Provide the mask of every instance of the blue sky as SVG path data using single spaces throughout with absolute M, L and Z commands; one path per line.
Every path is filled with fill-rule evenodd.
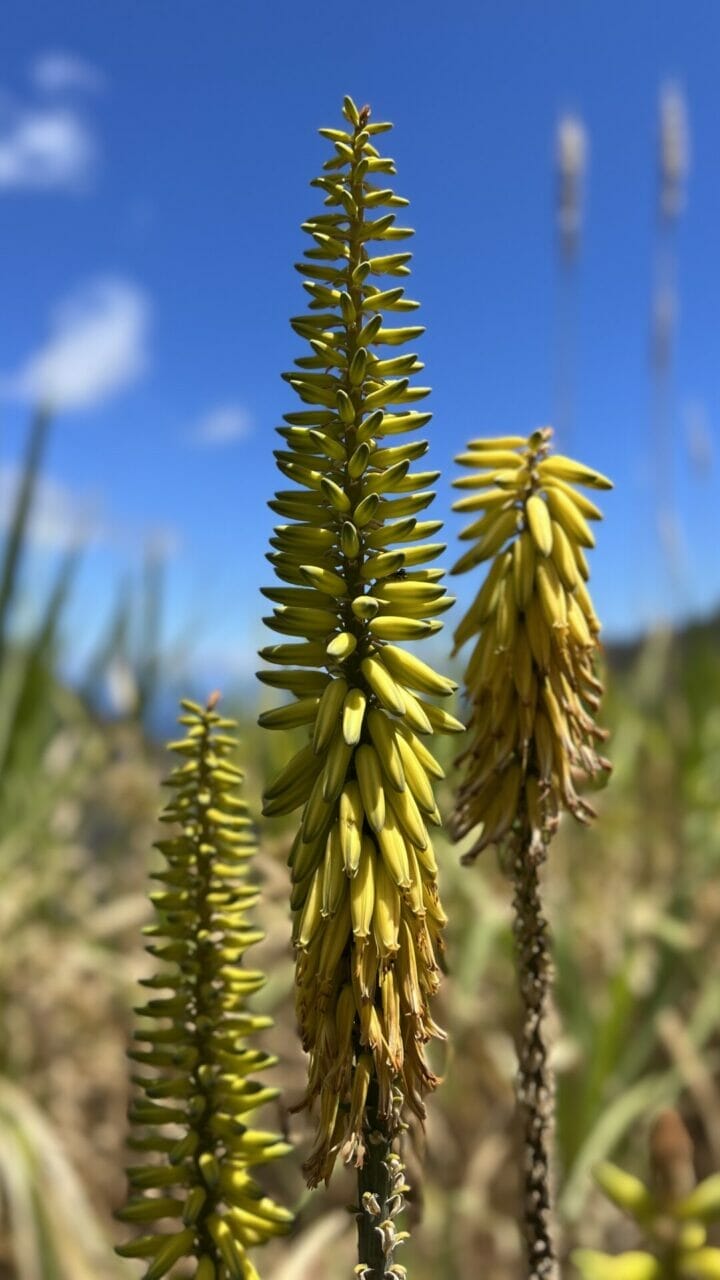
M 608 635 L 628 634 L 669 611 L 708 609 L 720 599 L 717 456 L 720 413 L 720 170 L 718 155 L 720 8 L 713 2 L 554 3 L 394 1 L 362 11 L 323 3 L 176 0 L 36 3 L 4 0 L 0 80 L 0 273 L 4 311 L 0 335 L 0 497 L 10 491 L 33 390 L 61 365 L 67 408 L 55 422 L 26 593 L 30 605 L 70 528 L 88 540 L 67 629 L 71 651 L 82 655 L 106 619 L 119 581 L 136 574 L 148 539 L 168 554 L 168 635 L 191 633 L 193 662 L 202 671 L 248 671 L 260 636 L 258 587 L 271 577 L 264 557 L 272 523 L 265 502 L 280 482 L 273 464 L 274 428 L 292 401 L 279 375 L 300 351 L 287 319 L 303 308 L 300 280 L 293 267 L 304 246 L 299 224 L 319 205 L 308 184 L 327 154 L 316 127 L 336 123 L 346 91 L 397 126 L 387 147 L 398 164 L 397 189 L 410 198 L 415 257 L 411 295 L 423 302 L 421 355 L 432 387 L 431 464 L 443 469 L 437 513 L 449 515 L 453 458 L 470 435 L 515 432 L 553 421 L 558 405 L 559 302 L 555 218 L 554 136 L 562 112 L 577 112 L 588 134 L 589 152 L 571 355 L 574 411 L 566 446 L 616 479 L 594 558 L 594 595 Z M 671 589 L 656 537 L 656 448 L 648 358 L 657 198 L 658 95 L 669 79 L 685 93 L 692 142 L 687 201 L 676 235 L 679 313 L 671 390 L 673 506 L 681 537 L 681 584 Z

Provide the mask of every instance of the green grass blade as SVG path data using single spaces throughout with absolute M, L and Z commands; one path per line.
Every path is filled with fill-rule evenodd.
M 45 451 L 50 423 L 50 412 L 42 407 L 36 411 L 31 424 L 20 483 L 0 565 L 0 667 L 6 650 L 10 611 L 15 596 L 19 570 L 27 537 L 28 525 L 40 470 Z

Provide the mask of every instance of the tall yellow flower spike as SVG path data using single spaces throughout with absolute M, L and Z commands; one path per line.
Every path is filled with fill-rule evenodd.
M 297 1010 L 303 1045 L 310 1056 L 306 1106 L 318 1102 L 317 1139 L 306 1169 L 311 1186 L 330 1176 L 337 1155 L 363 1164 L 368 1123 L 387 1132 L 396 1108 L 395 1089 L 419 1117 L 424 1115 L 423 1095 L 437 1083 L 424 1058 L 423 1045 L 439 1033 L 428 1008 L 438 984 L 437 954 L 445 918 L 438 898 L 436 862 L 427 826 L 440 822 L 432 783 L 444 774 L 425 743 L 431 734 L 461 731 L 461 724 L 427 697 L 452 695 L 456 686 L 395 642 L 432 636 L 442 625 L 436 618 L 452 604 L 441 583 L 443 569 L 424 567 L 444 550 L 444 544 L 423 542 L 441 529 L 441 522 L 416 519 L 431 502 L 437 472 L 410 471 L 428 444 L 407 438 L 387 446 L 386 437 L 407 437 L 432 417 L 413 408 L 429 391 L 410 382 L 422 363 L 398 350 L 424 332 L 419 325 L 388 327 L 382 313 L 397 315 L 416 309 L 398 282 L 409 274 L 410 254 L 394 247 L 413 232 L 395 224 L 396 211 L 407 204 L 385 184 L 395 165 L 377 151 L 372 140 L 392 126 L 369 122 L 369 111 L 345 99 L 346 129 L 321 129 L 334 150 L 314 184 L 325 196 L 326 211 L 303 224 L 313 243 L 300 265 L 310 310 L 290 323 L 310 347 L 286 378 L 306 408 L 286 415 L 277 467 L 297 486 L 279 493 L 270 506 L 280 517 L 269 558 L 284 585 L 264 592 L 276 607 L 268 626 L 301 642 L 267 647 L 260 655 L 282 669 L 259 674 L 264 683 L 289 691 L 296 700 L 260 717 L 265 728 L 308 727 L 309 740 L 266 791 L 264 814 L 303 814 L 291 855 Z M 379 254 L 373 241 L 392 250 Z
M 195 1258 L 197 1280 L 260 1280 L 247 1250 L 289 1230 L 293 1215 L 262 1194 L 252 1175 L 252 1167 L 277 1158 L 292 1149 L 275 1134 L 249 1127 L 249 1115 L 279 1092 L 256 1083 L 250 1076 L 275 1064 L 270 1054 L 246 1046 L 247 1036 L 270 1025 L 271 1019 L 250 1013 L 246 1000 L 265 983 L 263 973 L 243 966 L 245 951 L 264 936 L 245 917 L 258 900 L 258 887 L 246 881 L 247 863 L 255 851 L 250 815 L 238 793 L 243 774 L 230 760 L 236 748 L 235 722 L 216 713 L 217 694 L 204 707 L 183 699 L 181 721 L 187 736 L 168 747 L 180 760 L 165 782 L 174 792 L 160 819 L 180 829 L 180 833 L 157 842 L 166 864 L 154 877 L 162 887 L 151 895 L 156 921 L 144 931 L 154 940 L 146 949 L 163 966 L 144 983 L 153 994 L 136 1012 L 141 1020 L 129 1058 L 143 1070 L 133 1078 L 137 1096 L 130 1109 L 130 1147 L 141 1154 L 142 1163 L 128 1169 L 131 1198 L 118 1217 L 151 1231 L 117 1249 L 119 1255 L 147 1260 L 146 1280 L 160 1280 L 182 1259 Z
M 499 844 L 516 830 L 520 814 L 528 822 L 531 848 L 539 850 L 553 833 L 563 807 L 584 823 L 595 814 L 590 803 L 575 790 L 578 782 L 610 767 L 596 747 L 607 735 L 594 721 L 603 689 L 594 669 L 600 628 L 586 585 L 589 573 L 585 550 L 595 545 L 589 521 L 601 519 L 601 510 L 575 487 L 612 488 L 607 478 L 568 458 L 549 453 L 553 430 L 545 427 L 530 436 L 471 441 L 457 461 L 474 472 L 453 482 L 457 488 L 470 491 L 453 508 L 478 515 L 460 536 L 473 544 L 452 569 L 457 574 L 491 562 L 480 592 L 455 633 L 456 650 L 477 636 L 465 673 L 465 684 L 472 707 L 469 746 L 457 761 L 464 775 L 451 827 L 457 840 L 479 827 L 479 835 L 463 859 L 470 862 L 488 845 Z

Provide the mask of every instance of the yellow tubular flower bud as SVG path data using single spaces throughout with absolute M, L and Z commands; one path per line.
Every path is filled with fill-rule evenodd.
M 415 309 L 396 280 L 409 274 L 410 253 L 394 251 L 393 241 L 412 233 L 394 224 L 399 198 L 382 184 L 395 169 L 374 148 L 368 110 L 345 104 L 349 129 L 322 131 L 335 150 L 314 186 L 325 196 L 325 208 L 303 225 L 313 241 L 300 268 L 309 299 L 307 312 L 290 322 L 307 347 L 285 378 L 301 402 L 278 429 L 284 446 L 275 453 L 280 471 L 293 483 L 270 504 L 284 522 L 276 527 L 270 556 L 281 585 L 263 592 L 275 607 L 269 624 L 290 641 L 270 646 L 261 655 L 283 671 L 260 676 L 271 687 L 286 690 L 296 702 L 262 713 L 264 727 L 304 726 L 309 739 L 265 793 L 265 814 L 298 812 L 301 835 L 291 853 L 293 933 L 297 953 L 296 1004 L 302 1041 L 310 1056 L 306 1105 L 319 1115 L 316 1143 L 305 1169 L 311 1186 L 329 1178 L 338 1154 L 362 1165 L 368 1121 L 393 1137 L 399 1125 L 398 1095 L 423 1117 L 423 1095 L 436 1084 L 421 1047 L 438 1034 L 428 1001 L 435 988 L 443 922 L 426 824 L 440 820 L 432 787 L 442 771 L 419 735 L 457 732 L 463 726 L 431 700 L 453 696 L 456 686 L 402 646 L 438 632 L 440 615 L 452 602 L 442 583 L 443 569 L 427 567 L 445 548 L 433 541 L 441 522 L 417 518 L 432 501 L 436 472 L 410 469 L 428 447 L 413 435 L 432 418 L 414 406 L 430 389 L 412 385 L 422 362 L 402 349 L 425 332 L 420 325 L 392 325 L 394 312 Z M 517 463 L 512 447 L 500 451 L 497 460 L 507 469 Z
M 129 1058 L 145 1070 L 133 1080 L 139 1091 L 130 1109 L 132 1147 L 151 1154 L 148 1162 L 128 1169 L 130 1200 L 118 1216 L 124 1221 L 145 1226 L 174 1219 L 175 1230 L 157 1226 L 155 1233 L 119 1247 L 120 1256 L 149 1258 L 146 1279 L 159 1280 L 183 1258 L 196 1259 L 199 1280 L 237 1273 L 244 1280 L 253 1272 L 244 1250 L 288 1229 L 293 1216 L 263 1197 L 252 1175 L 252 1165 L 282 1156 L 290 1149 L 278 1136 L 248 1127 L 252 1111 L 278 1094 L 275 1089 L 261 1089 L 250 1076 L 275 1064 L 274 1057 L 246 1045 L 247 1035 L 270 1024 L 270 1019 L 251 1014 L 245 997 L 264 983 L 263 975 L 241 965 L 247 948 L 264 935 L 251 928 L 245 914 L 257 899 L 256 887 L 247 881 L 248 860 L 255 850 L 250 814 L 238 791 L 243 775 L 232 761 L 235 753 L 234 722 L 221 717 L 216 710 L 219 695 L 212 695 L 205 708 L 183 699 L 180 722 L 188 730 L 185 738 L 169 745 L 179 759 L 166 781 L 173 794 L 160 819 L 178 830 L 156 843 L 165 863 L 155 878 L 162 888 L 150 895 L 156 910 L 155 921 L 146 931 L 152 940 L 147 950 L 162 966 L 144 985 L 157 993 L 136 1011 L 141 1018 Z M 230 1177 L 241 1181 L 247 1197 L 263 1206 L 263 1214 L 247 1234 L 227 1226 L 224 1185 Z M 169 1149 L 163 1127 L 169 1123 L 182 1132 Z M 309 858 L 299 841 L 293 849 L 293 868 Z M 326 896 L 338 895 L 331 882 Z

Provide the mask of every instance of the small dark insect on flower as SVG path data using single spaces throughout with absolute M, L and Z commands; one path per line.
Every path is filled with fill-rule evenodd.
M 371 108 L 369 104 L 365 104 L 359 111 L 359 124 L 361 128 L 364 128 L 371 116 Z

